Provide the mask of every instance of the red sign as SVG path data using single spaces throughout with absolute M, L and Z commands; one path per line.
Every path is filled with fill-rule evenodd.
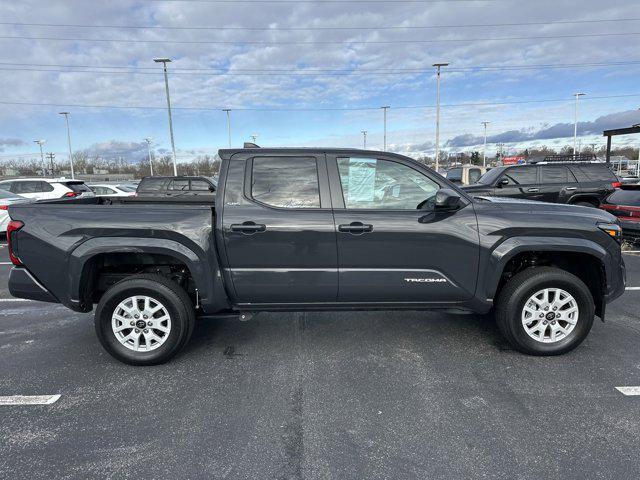
M 524 156 L 505 156 L 501 158 L 503 166 L 504 165 L 512 165 L 521 164 L 525 163 L 525 159 Z

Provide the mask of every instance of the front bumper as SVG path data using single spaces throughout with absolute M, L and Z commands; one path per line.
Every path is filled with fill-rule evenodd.
M 60 303 L 58 299 L 52 294 L 33 277 L 29 271 L 22 267 L 13 267 L 10 272 L 8 284 L 10 294 L 15 297 L 20 298 L 55 303 Z

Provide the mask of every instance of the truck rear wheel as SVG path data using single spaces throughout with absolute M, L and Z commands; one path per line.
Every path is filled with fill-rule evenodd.
M 561 269 L 550 267 L 536 267 L 524 270 L 511 278 L 499 294 L 497 299 L 495 314 L 498 327 L 507 340 L 519 351 L 533 355 L 559 355 L 574 349 L 586 338 L 593 324 L 595 310 L 593 298 L 588 288 L 578 277 Z
M 195 322 L 195 314 L 193 305 L 187 293 L 177 284 L 159 275 L 137 275 L 125 279 L 117 283 L 104 293 L 97 307 L 95 317 L 95 329 L 102 346 L 115 358 L 125 363 L 133 365 L 152 365 L 164 363 L 173 357 L 184 345 L 192 334 Z

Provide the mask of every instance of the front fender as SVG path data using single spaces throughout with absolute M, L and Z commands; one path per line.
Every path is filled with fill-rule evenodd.
M 488 259 L 488 267 L 485 271 L 483 279 L 484 295 L 486 299 L 493 299 L 506 264 L 515 256 L 520 253 L 534 251 L 538 252 L 545 251 L 584 253 L 594 256 L 603 264 L 606 274 L 607 284 L 610 286 L 612 258 L 608 251 L 596 242 L 582 238 L 542 237 L 529 236 L 525 237 L 512 237 L 497 245 L 491 252 Z

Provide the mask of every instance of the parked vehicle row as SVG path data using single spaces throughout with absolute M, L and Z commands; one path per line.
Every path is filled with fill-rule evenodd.
M 198 203 L 183 203 L 179 195 L 161 203 L 153 198 L 85 198 L 74 201 L 56 200 L 37 205 L 10 206 L 9 252 L 13 265 L 8 288 L 15 297 L 60 303 L 82 313 L 95 309 L 95 329 L 104 348 L 118 360 L 144 366 L 167 361 L 183 347 L 193 332 L 196 315 L 249 317 L 259 311 L 406 309 L 488 313 L 493 310 L 500 331 L 517 350 L 534 355 L 556 355 L 574 349 L 589 334 L 595 315 L 604 318 L 606 306 L 625 291 L 625 268 L 621 253 L 621 230 L 616 217 L 600 209 L 490 197 L 474 198 L 419 162 L 393 153 L 344 149 L 250 149 L 220 150 L 221 174 L 215 200 L 203 195 Z M 506 173 L 509 180 L 517 174 L 501 170 L 496 182 Z
M 212 178 L 201 176 L 170 176 L 166 177 L 158 176 L 144 177 L 139 184 L 135 194 L 140 197 L 166 197 L 185 196 L 189 195 L 206 197 L 213 199 L 217 186 L 216 181 Z
M 137 187 L 135 185 L 123 183 L 118 184 L 108 183 L 89 183 L 89 188 L 93 191 L 96 196 L 108 196 L 122 197 L 131 196 L 135 195 Z
M 593 207 L 600 207 L 603 199 L 621 185 L 620 181 L 606 165 L 600 162 L 550 163 L 541 162 L 533 165 L 521 165 L 496 167 L 490 170 L 479 179 L 478 183 L 461 187 L 468 193 L 474 196 L 491 196 L 506 197 L 555 203 L 572 204 Z
M 0 190 L 5 190 L 23 197 L 38 200 L 66 198 L 81 198 L 92 197 L 95 195 L 88 186 L 82 180 L 35 178 L 20 178 L 0 181 Z

